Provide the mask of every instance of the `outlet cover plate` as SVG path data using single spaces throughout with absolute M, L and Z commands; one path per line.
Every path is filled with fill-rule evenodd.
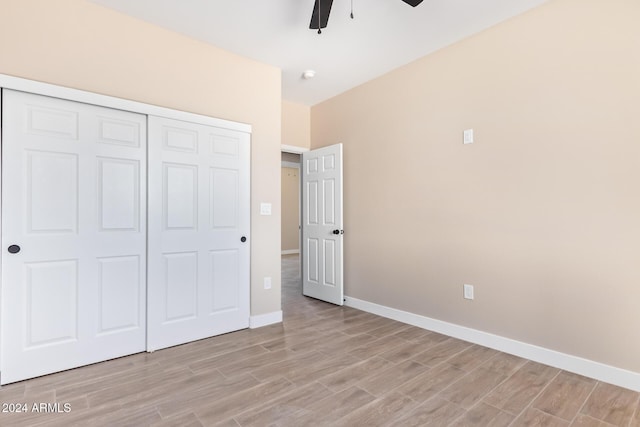
M 473 129 L 468 129 L 463 131 L 463 143 L 466 144 L 472 144 L 474 141 L 474 134 Z
M 272 213 L 272 207 L 271 203 L 261 203 L 260 206 L 260 214 L 263 215 L 271 215 Z
M 474 299 L 474 286 L 469 284 L 464 284 L 463 289 L 463 295 L 465 299 L 472 300 Z

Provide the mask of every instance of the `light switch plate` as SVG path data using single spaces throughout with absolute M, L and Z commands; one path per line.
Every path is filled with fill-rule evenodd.
M 271 203 L 261 203 L 260 206 L 260 214 L 263 215 L 271 215 L 272 213 L 272 207 Z
M 464 131 L 463 136 L 463 143 L 466 144 L 470 144 L 474 142 L 474 133 L 473 129 L 468 129 Z
M 266 290 L 271 289 L 272 285 L 272 281 L 271 277 L 264 277 L 264 289 Z
M 474 286 L 469 284 L 464 284 L 463 288 L 464 290 L 463 294 L 465 299 L 472 300 L 474 299 Z

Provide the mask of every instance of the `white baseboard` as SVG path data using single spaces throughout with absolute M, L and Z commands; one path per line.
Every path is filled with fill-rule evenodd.
M 254 316 L 250 316 L 249 323 L 249 328 L 253 329 L 265 326 L 282 322 L 283 318 L 283 313 L 281 310 L 279 311 Z
M 630 371 L 586 359 L 489 333 L 400 310 L 346 296 L 345 305 L 354 308 L 456 338 L 528 359 L 540 363 L 636 391 L 640 391 L 640 373 Z
M 281 251 L 281 255 L 299 254 L 299 249 L 293 249 L 289 250 L 283 250 Z

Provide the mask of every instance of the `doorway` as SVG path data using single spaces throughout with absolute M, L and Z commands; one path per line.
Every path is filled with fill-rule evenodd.
M 301 198 L 300 175 L 300 155 L 295 153 L 287 153 L 283 152 L 281 166 L 281 210 L 282 214 L 281 221 L 281 255 L 292 255 L 300 253 L 300 202 Z
M 287 282 L 291 285 L 295 284 L 295 289 L 288 290 L 302 295 L 302 286 L 300 273 L 301 269 L 301 189 L 301 153 L 309 150 L 304 148 L 283 145 L 281 149 L 281 242 L 282 272 L 283 282 L 286 274 Z M 283 287 L 281 298 L 285 297 L 285 291 Z
M 282 240 L 283 244 L 295 246 L 296 241 L 298 249 L 283 248 L 282 256 L 297 253 L 297 260 L 301 273 L 300 285 L 303 295 L 342 306 L 344 302 L 343 249 L 343 146 L 339 143 L 310 151 L 298 152 L 291 156 L 289 151 L 282 150 L 283 161 L 282 184 Z M 296 204 L 295 199 L 296 192 L 299 198 Z M 293 197 L 285 192 L 293 192 Z

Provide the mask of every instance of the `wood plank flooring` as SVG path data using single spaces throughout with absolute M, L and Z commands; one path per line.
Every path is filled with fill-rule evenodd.
M 1 426 L 258 426 L 554 426 L 611 426 L 640 427 L 640 394 L 482 347 L 346 307 L 338 307 L 301 296 L 296 256 L 285 256 L 283 260 L 283 324 L 241 331 L 148 354 L 139 354 L 18 383 L 0 388 L 0 405 L 27 404 L 27 413 L 0 413 Z M 33 403 L 59 403 L 59 414 L 53 406 L 39 408 L 49 412 L 33 412 Z M 68 404 L 70 412 L 64 413 L 64 404 Z

